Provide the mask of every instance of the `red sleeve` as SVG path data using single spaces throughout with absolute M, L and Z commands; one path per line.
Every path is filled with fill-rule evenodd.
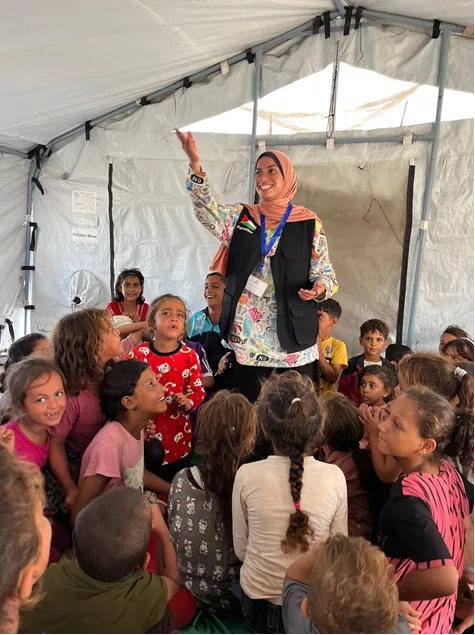
M 119 303 L 115 301 L 113 301 L 108 304 L 107 309 L 111 312 L 113 316 L 117 316 L 122 314 L 122 312 L 120 308 Z
M 146 303 L 145 303 L 141 305 L 138 311 L 139 316 L 142 321 L 145 321 L 147 317 L 148 309 L 149 311 L 149 305 Z
M 194 350 L 189 349 L 190 361 L 190 373 L 186 380 L 184 393 L 191 402 L 193 406 L 192 410 L 196 409 L 203 401 L 206 395 L 203 385 L 203 376 L 201 370 L 199 358 Z
M 347 397 L 349 397 L 350 386 L 351 380 L 351 375 L 347 374 L 346 375 L 344 370 L 339 378 L 338 385 L 338 392 L 342 394 Z

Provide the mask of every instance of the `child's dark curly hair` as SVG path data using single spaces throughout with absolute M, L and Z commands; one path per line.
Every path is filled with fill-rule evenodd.
M 309 516 L 300 508 L 305 456 L 314 454 L 317 446 L 317 438 L 322 417 L 313 382 L 308 377 L 304 377 L 294 371 L 288 371 L 282 374 L 274 374 L 264 383 L 257 404 L 258 417 L 263 426 L 265 433 L 279 452 L 290 459 L 289 485 L 295 510 L 289 517 L 289 524 L 286 535 L 281 544 L 284 553 L 291 553 L 298 548 L 303 552 L 308 550 L 314 534 L 309 522 Z

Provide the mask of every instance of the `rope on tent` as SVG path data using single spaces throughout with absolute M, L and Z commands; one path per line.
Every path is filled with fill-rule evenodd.
M 333 74 L 330 102 L 326 133 L 326 138 L 329 139 L 333 138 L 335 123 L 336 106 L 337 90 L 337 85 L 339 70 L 339 48 L 340 40 L 337 40 Z

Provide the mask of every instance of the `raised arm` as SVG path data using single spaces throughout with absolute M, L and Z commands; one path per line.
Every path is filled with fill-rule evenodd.
M 219 204 L 215 199 L 211 191 L 206 173 L 202 171 L 198 152 L 195 140 L 190 132 L 186 134 L 176 130 L 176 134 L 182 145 L 184 151 L 188 157 L 191 171 L 186 180 L 186 187 L 190 193 L 197 219 L 221 242 L 227 243 L 231 240 L 234 227 L 243 208 L 242 204 Z

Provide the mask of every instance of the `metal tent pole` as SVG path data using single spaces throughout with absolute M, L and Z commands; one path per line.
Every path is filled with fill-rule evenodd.
M 257 141 L 265 141 L 266 145 L 279 146 L 326 145 L 327 141 L 326 137 L 312 137 L 304 136 L 295 138 L 291 135 L 287 136 L 269 136 L 259 136 Z M 350 137 L 340 136 L 333 137 L 335 145 L 348 144 L 396 143 L 401 144 L 404 140 L 404 135 L 399 135 L 395 136 Z M 434 137 L 432 133 L 424 135 L 413 135 L 412 141 L 433 141 Z
M 332 0 L 333 4 L 335 8 L 339 13 L 343 18 L 345 15 L 345 8 L 343 4 L 342 0 Z
M 436 117 L 433 129 L 434 137 L 427 171 L 420 226 L 418 239 L 417 252 L 414 276 L 413 289 L 409 319 L 407 340 L 410 347 L 413 345 L 415 340 L 415 325 L 421 278 L 422 264 L 426 237 L 428 229 L 431 196 L 433 187 L 436 167 L 438 149 L 440 138 L 440 131 L 443 101 L 446 77 L 450 39 L 450 31 L 444 30 L 442 34 L 441 41 L 438 81 L 438 97 Z
M 10 154 L 11 155 L 19 157 L 19 158 L 28 159 L 28 153 L 26 152 L 22 152 L 16 149 L 8 147 L 9 146 L 0 145 L 0 153 Z
M 28 179 L 27 192 L 26 217 L 25 224 L 25 266 L 29 267 L 33 266 L 33 253 L 30 248 L 31 246 L 31 239 L 32 233 L 30 224 L 33 218 L 33 191 L 35 187 L 33 180 L 36 169 L 36 159 L 34 156 L 31 160 Z M 33 271 L 30 269 L 26 269 L 24 283 L 24 307 L 31 306 L 32 304 L 33 278 L 32 275 Z M 31 333 L 31 309 L 24 308 L 24 335 Z
M 253 97 L 253 109 L 251 141 L 250 152 L 249 181 L 248 198 L 250 204 L 254 203 L 254 195 L 255 191 L 254 178 L 255 164 L 256 160 L 257 128 L 260 88 L 261 71 L 262 51 L 259 47 L 255 53 L 254 64 L 253 83 L 252 87 Z

